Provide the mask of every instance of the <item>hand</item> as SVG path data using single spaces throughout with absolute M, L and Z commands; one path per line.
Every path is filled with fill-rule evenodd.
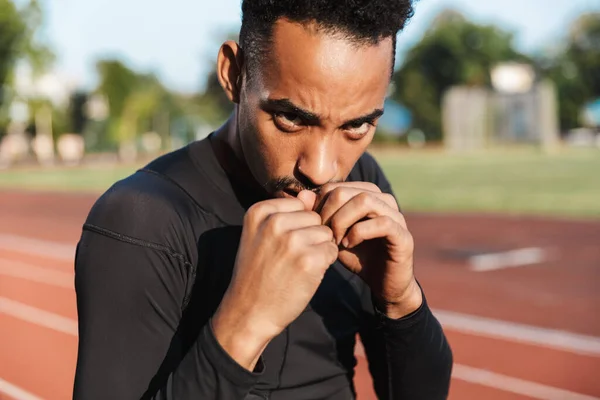
M 413 275 L 413 259 L 414 243 L 404 218 L 393 195 L 382 193 L 375 184 L 361 182 L 349 182 L 323 186 L 316 203 L 316 210 L 320 213 L 324 224 L 331 227 L 336 242 L 340 247 L 338 258 L 344 266 L 361 277 L 370 287 L 378 302 L 378 306 L 391 318 L 400 318 L 416 310 L 422 304 L 422 293 Z
M 327 269 L 337 259 L 338 249 L 333 240 L 333 234 L 330 228 L 323 225 L 320 215 L 313 211 L 316 195 L 310 191 L 300 192 L 297 199 L 274 199 L 258 203 L 249 209 L 245 217 L 242 235 L 231 283 L 212 321 L 214 332 L 220 344 L 239 364 L 251 370 L 269 341 L 280 333 L 303 312 L 319 286 Z

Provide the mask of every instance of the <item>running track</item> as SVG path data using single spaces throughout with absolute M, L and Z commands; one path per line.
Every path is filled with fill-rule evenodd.
M 454 216 L 408 214 L 407 219 L 417 245 L 417 274 L 425 289 L 430 303 L 445 329 L 456 356 L 450 399 L 518 399 L 579 400 L 600 399 L 600 222 L 523 219 L 506 217 Z M 96 196 L 13 192 L 0 192 L 0 399 L 37 400 L 71 399 L 77 343 L 75 294 L 73 288 L 73 248 L 79 237 L 81 225 Z M 360 345 L 357 350 L 359 362 L 356 381 L 360 399 L 374 399 Z M 472 252 L 501 255 L 483 258 L 475 265 Z M 516 249 L 530 249 L 519 253 L 506 253 Z

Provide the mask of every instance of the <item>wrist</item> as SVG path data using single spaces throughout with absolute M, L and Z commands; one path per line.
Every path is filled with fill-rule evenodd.
M 273 337 L 267 334 L 258 328 L 260 324 L 255 323 L 245 316 L 232 312 L 225 307 L 219 307 L 212 319 L 212 326 L 215 337 L 225 352 L 240 365 L 249 371 L 253 371 L 261 355 Z
M 377 299 L 377 308 L 389 318 L 392 319 L 400 319 L 414 312 L 420 308 L 423 303 L 423 292 L 414 278 L 407 288 L 400 297 L 393 299 Z
M 269 334 L 260 328 L 262 324 L 256 322 L 242 313 L 235 312 L 235 310 L 229 309 L 226 304 L 222 304 L 213 317 L 211 323 L 215 337 L 221 346 L 229 355 L 234 360 L 241 366 L 250 371 L 254 370 L 263 351 L 275 335 Z

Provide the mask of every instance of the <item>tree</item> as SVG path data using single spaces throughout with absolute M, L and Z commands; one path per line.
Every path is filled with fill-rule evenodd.
M 212 125 L 218 125 L 228 118 L 235 107 L 227 97 L 219 82 L 216 70 L 217 66 L 214 62 L 211 69 L 206 77 L 204 89 L 197 97 L 197 103 L 203 120 Z M 239 42 L 239 30 L 231 30 L 227 31 L 215 32 L 214 37 L 214 42 L 220 44 L 227 40 L 231 40 Z M 215 58 L 217 54 L 216 49 L 212 55 L 212 53 L 207 57 Z
M 108 102 L 109 110 L 109 124 L 112 128 L 108 129 L 113 133 L 116 126 L 123 113 L 127 99 L 134 91 L 138 85 L 138 74 L 132 70 L 119 60 L 101 60 L 96 63 L 96 68 L 99 78 L 99 84 L 97 88 L 97 92 L 105 96 Z
M 118 146 L 129 154 L 135 153 L 136 144 L 140 133 L 151 131 L 158 133 L 162 138 L 164 144 L 168 144 L 172 122 L 186 119 L 194 110 L 189 107 L 191 101 L 183 96 L 169 91 L 154 74 L 136 72 L 119 60 L 102 60 L 97 63 L 97 70 L 100 78 L 96 93 L 104 96 L 108 103 L 109 113 L 104 137 L 99 140 L 102 145 L 110 147 Z
M 560 123 L 563 131 L 580 126 L 580 118 L 582 107 L 588 102 L 600 97 L 600 13 L 583 14 L 573 22 L 564 47 L 553 59 L 539 61 L 546 66 L 544 73 L 556 83 L 560 107 Z
M 99 77 L 99 83 L 96 92 L 103 95 L 107 99 L 109 111 L 108 122 L 108 140 L 114 144 L 131 141 L 137 134 L 138 111 L 141 107 L 138 103 L 143 102 L 147 103 L 148 96 L 159 96 L 167 91 L 154 75 L 137 73 L 119 60 L 110 59 L 97 61 L 96 67 Z M 159 100 L 152 100 L 156 105 Z
M 37 36 L 38 30 L 43 24 L 43 14 L 38 0 L 29 0 L 23 7 L 18 8 L 12 0 L 0 0 L 0 132 L 7 121 L 7 106 L 13 98 L 10 87 L 13 82 L 15 69 L 19 62 L 24 62 L 30 65 L 35 74 L 39 74 L 53 61 L 54 57 L 48 46 Z
M 490 72 L 495 63 L 506 61 L 529 61 L 528 57 L 515 50 L 513 46 L 513 35 L 492 25 L 479 25 L 466 20 L 460 13 L 451 10 L 447 10 L 438 15 L 419 43 L 409 50 L 403 62 L 392 78 L 396 88 L 392 98 L 410 109 L 413 114 L 414 127 L 421 129 L 429 140 L 440 140 L 442 136 L 441 119 L 441 100 L 444 93 L 450 86 L 457 85 L 491 86 Z
M 21 15 L 12 1 L 6 0 L 0 0 L 0 87 L 4 86 L 12 72 L 18 58 L 20 56 L 19 52 L 27 29 Z
M 218 80 L 215 66 L 212 71 L 208 74 L 204 91 L 198 98 L 198 102 L 202 115 L 207 122 L 211 124 L 218 124 L 227 119 L 230 114 L 233 110 L 233 105 L 226 95 Z

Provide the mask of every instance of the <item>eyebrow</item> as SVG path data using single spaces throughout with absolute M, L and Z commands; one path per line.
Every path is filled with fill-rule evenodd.
M 314 126 L 321 124 L 321 117 L 317 114 L 302 108 L 296 105 L 285 97 L 284 99 L 265 99 L 260 101 L 260 108 L 267 112 L 271 112 L 292 113 L 298 116 L 305 124 Z M 372 121 L 382 116 L 384 113 L 384 109 L 376 109 L 368 114 L 349 120 L 343 123 L 342 126 L 353 125 L 357 125 Z
M 341 126 L 356 125 L 361 125 L 365 123 L 371 123 L 376 119 L 380 117 L 384 114 L 384 110 L 382 109 L 375 109 L 374 111 L 368 114 L 349 121 L 347 121 Z

